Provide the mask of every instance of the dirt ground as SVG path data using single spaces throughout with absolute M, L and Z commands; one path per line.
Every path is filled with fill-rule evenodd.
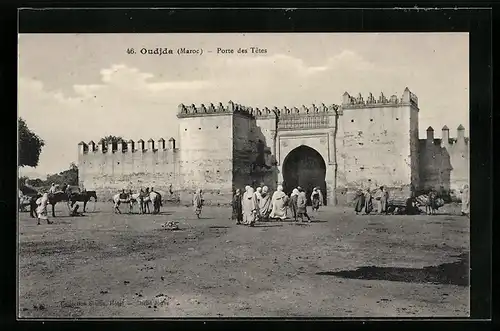
M 60 204 L 57 209 L 58 216 L 51 225 L 42 224 L 38 226 L 28 213 L 21 213 L 19 221 L 19 318 L 136 317 L 435 317 L 456 316 L 465 317 L 469 315 L 468 258 L 469 250 L 469 218 L 454 215 L 460 209 L 448 207 L 447 215 L 425 216 L 356 216 L 350 209 L 326 207 L 316 214 L 312 223 L 300 224 L 285 222 L 258 223 L 254 228 L 235 225 L 230 219 L 230 209 L 220 207 L 204 208 L 201 220 L 197 220 L 190 208 L 165 206 L 160 215 L 113 214 L 111 204 L 97 204 L 95 211 L 81 217 L 68 217 L 67 206 Z M 180 229 L 176 231 L 165 230 L 162 226 L 168 220 L 178 220 Z

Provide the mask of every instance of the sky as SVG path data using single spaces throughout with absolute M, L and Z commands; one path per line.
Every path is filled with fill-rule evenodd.
M 461 123 L 469 134 L 469 38 L 467 33 L 284 33 L 250 34 L 20 34 L 18 44 L 18 115 L 24 119 L 29 127 L 45 141 L 38 167 L 23 167 L 19 174 L 34 177 L 42 177 L 68 169 L 71 162 L 77 162 L 78 142 L 96 141 L 109 134 L 135 140 L 177 137 L 177 108 L 180 103 L 197 105 L 231 101 L 253 107 L 289 107 L 316 104 L 341 104 L 344 91 L 354 95 L 360 93 L 366 98 L 371 91 L 376 98 L 383 92 L 387 96 L 395 94 L 400 98 L 406 86 L 418 96 L 420 137 L 425 138 L 427 126 L 433 126 L 436 138 L 441 136 L 441 128 L 446 124 L 450 129 L 450 136 L 456 136 L 456 129 Z M 159 48 L 173 49 L 175 55 L 152 55 L 139 53 L 142 48 L 152 49 Z M 190 54 L 179 55 L 175 52 L 181 47 L 204 50 L 202 55 Z M 234 54 L 217 54 L 217 48 L 234 50 Z M 265 49 L 266 53 L 251 53 L 250 47 Z M 238 48 L 249 49 L 247 54 L 237 53 Z M 127 54 L 128 48 L 134 48 L 136 54 Z

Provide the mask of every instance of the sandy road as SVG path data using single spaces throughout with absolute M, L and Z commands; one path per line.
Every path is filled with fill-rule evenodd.
M 213 317 L 300 316 L 343 317 L 392 317 L 469 316 L 468 264 L 469 238 L 469 223 L 466 217 L 444 215 L 430 216 L 357 216 L 344 209 L 323 209 L 311 224 L 277 223 L 260 223 L 254 229 L 235 225 L 229 220 L 230 210 L 221 208 L 205 208 L 202 220 L 196 220 L 190 208 L 166 207 L 161 215 L 114 215 L 109 204 L 98 204 L 95 212 L 79 218 L 68 217 L 63 205 L 58 208 L 58 217 L 53 225 L 44 224 L 37 226 L 27 213 L 20 213 L 19 230 L 19 317 L 183 317 L 208 316 Z M 168 220 L 179 220 L 180 231 L 165 231 L 161 225 Z

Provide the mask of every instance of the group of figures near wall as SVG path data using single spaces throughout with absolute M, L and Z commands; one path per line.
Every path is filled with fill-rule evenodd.
M 150 205 L 152 205 L 154 214 L 158 214 L 162 205 L 162 195 L 152 187 L 150 188 L 144 188 L 146 189 L 141 188 L 140 191 L 134 194 L 130 189 L 127 193 L 124 188 L 121 193 L 115 194 L 113 197 L 114 209 L 115 213 L 121 213 L 118 206 L 122 203 L 129 203 L 129 211 L 131 214 L 134 204 L 138 204 L 140 208 L 140 212 L 143 214 L 147 213 L 151 213 Z
M 238 225 L 254 226 L 256 222 L 266 222 L 272 220 L 279 221 L 283 221 L 287 219 L 293 219 L 296 223 L 299 218 L 302 223 L 305 216 L 310 223 L 311 219 L 307 212 L 307 197 L 305 191 L 300 187 L 295 188 L 289 196 L 283 192 L 283 188 L 280 184 L 272 195 L 267 186 L 259 187 L 255 189 L 250 186 L 245 186 L 245 192 L 241 195 L 241 190 L 237 189 L 233 197 L 232 206 L 232 217 Z M 324 203 L 323 197 L 320 189 L 316 186 L 311 194 L 312 210 L 317 212 Z
M 256 222 L 264 222 L 272 220 L 279 221 L 290 219 L 304 221 L 304 217 L 311 223 L 311 218 L 307 212 L 307 197 L 305 191 L 300 187 L 295 188 L 289 196 L 283 192 L 283 188 L 280 184 L 272 195 L 267 186 L 258 187 L 254 190 L 251 186 L 246 186 L 244 194 L 237 188 L 232 201 L 232 217 L 238 225 L 254 226 Z M 382 186 L 374 192 L 368 190 L 358 190 L 354 208 L 357 215 L 362 212 L 366 215 L 375 211 L 381 214 L 407 214 L 412 215 L 420 213 L 420 207 L 424 206 L 427 214 L 431 215 L 435 213 L 438 208 L 444 205 L 444 201 L 437 191 L 433 190 L 428 194 L 417 196 L 411 196 L 404 201 L 390 200 L 389 192 Z M 68 184 L 64 191 L 59 191 L 53 183 L 49 191 L 42 194 L 38 193 L 31 198 L 30 205 L 36 207 L 30 210 L 31 214 L 35 211 L 38 223 L 43 219 L 49 224 L 53 223 L 48 219 L 47 205 L 51 203 L 54 218 L 54 205 L 59 201 L 67 201 L 71 216 L 84 216 L 78 209 L 78 202 L 83 201 L 85 206 L 91 196 L 97 201 L 94 191 L 90 192 L 83 191 L 78 193 L 73 192 Z M 124 190 L 113 197 L 114 208 L 115 212 L 121 213 L 118 208 L 121 203 L 129 203 L 131 213 L 133 203 L 140 203 L 142 213 L 146 213 L 145 205 L 153 204 L 153 213 L 159 213 L 162 202 L 162 196 L 152 188 L 147 188 L 135 194 Z M 470 216 L 470 202 L 469 187 L 466 183 L 461 190 L 461 212 L 463 216 Z M 322 191 L 316 186 L 311 195 L 312 210 L 317 212 L 324 203 Z M 193 197 L 193 205 L 196 216 L 200 218 L 204 202 L 202 190 L 198 188 Z M 55 201 L 57 197 L 64 195 L 68 198 Z M 376 203 L 376 209 L 374 205 L 374 199 Z
M 418 196 L 412 195 L 405 199 L 398 199 L 396 198 L 390 199 L 389 194 L 385 187 L 382 186 L 374 192 L 369 189 L 362 190 L 358 189 L 356 195 L 354 202 L 354 209 L 357 215 L 360 213 L 367 215 L 373 212 L 380 214 L 398 214 L 415 215 L 424 212 L 419 208 L 424 206 L 426 215 L 432 215 L 436 214 L 437 210 L 445 204 L 445 199 L 439 192 L 433 189 L 427 194 L 423 194 Z M 461 198 L 461 212 L 463 216 L 469 217 L 470 203 L 469 188 L 467 184 L 460 190 Z

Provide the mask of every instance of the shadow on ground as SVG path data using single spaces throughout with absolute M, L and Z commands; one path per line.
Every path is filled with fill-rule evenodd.
M 469 286 L 469 281 L 468 277 L 469 271 L 469 253 L 463 253 L 458 256 L 458 261 L 422 268 L 408 268 L 386 267 L 367 266 L 359 268 L 355 270 L 347 270 L 335 272 L 329 271 L 315 273 L 318 275 L 325 275 L 334 276 L 351 279 L 374 280 L 379 280 L 394 281 L 412 283 L 430 283 L 451 285 L 464 286 Z

